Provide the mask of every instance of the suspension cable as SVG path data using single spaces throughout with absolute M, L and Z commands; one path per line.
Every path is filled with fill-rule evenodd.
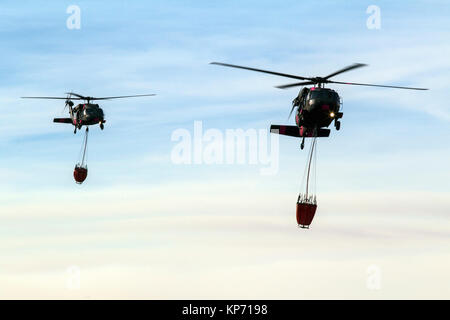
M 84 148 L 81 164 L 81 166 L 84 166 L 85 159 L 87 147 L 88 139 L 88 134 L 89 130 L 87 126 L 85 133 L 84 144 Z
M 306 198 L 308 199 L 309 184 L 310 172 L 312 160 L 315 148 L 316 141 L 316 137 L 315 136 L 311 145 L 309 157 L 308 166 L 307 176 L 306 185 Z
M 314 186 L 313 184 L 314 190 L 314 197 L 316 196 L 317 192 L 317 143 L 316 139 L 317 137 L 314 138 L 315 145 L 314 156 Z

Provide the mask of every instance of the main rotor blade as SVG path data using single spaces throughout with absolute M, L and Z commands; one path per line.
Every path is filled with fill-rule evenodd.
M 83 96 L 73 92 L 67 92 L 66 94 L 75 96 L 84 100 L 87 100 L 87 97 Z
M 223 66 L 253 71 L 265 73 L 279 76 L 291 78 L 301 80 L 311 80 L 312 78 L 305 77 L 288 74 L 276 72 L 260 69 L 253 68 L 242 66 L 229 64 L 217 62 L 211 62 L 210 64 Z
M 67 100 L 67 97 L 22 97 L 20 98 L 27 99 L 52 99 Z M 78 98 L 71 98 L 71 100 L 82 100 L 84 99 Z
M 85 97 L 75 93 L 67 93 L 67 94 L 76 96 L 77 97 L 72 97 L 68 99 L 71 100 L 91 100 L 89 101 L 98 100 L 104 100 L 113 99 L 124 98 L 139 97 L 150 96 L 154 96 L 157 94 L 152 94 L 134 95 L 122 96 L 102 97 L 97 98 L 95 97 Z M 69 97 L 22 97 L 20 98 L 29 99 L 50 99 L 67 100 L 68 98 Z
M 317 82 L 307 81 L 305 82 L 301 82 L 289 84 L 284 85 L 276 86 L 276 88 L 283 89 L 285 89 L 293 87 L 307 85 L 314 84 Z
M 358 83 L 348 82 L 330 81 L 326 82 L 328 83 L 343 84 L 350 85 L 369 86 L 375 87 L 394 88 L 402 89 L 419 90 L 428 90 L 430 89 L 424 88 L 409 87 L 397 86 L 382 85 Z
M 324 79 L 328 79 L 334 76 L 351 70 L 362 67 L 367 66 L 367 64 L 366 64 L 357 63 L 353 64 L 337 71 L 325 77 L 324 78 Z
M 91 97 L 90 100 L 102 100 L 115 99 L 124 98 L 139 97 L 150 96 L 154 96 L 157 94 L 143 94 L 141 95 L 136 95 L 120 96 L 104 97 L 94 98 L 96 97 Z

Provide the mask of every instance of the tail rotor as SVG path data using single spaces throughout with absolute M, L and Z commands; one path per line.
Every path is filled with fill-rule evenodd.
M 288 119 L 288 121 L 291 117 L 294 110 L 296 106 L 294 102 L 293 101 L 292 107 L 289 114 Z
M 65 112 L 66 108 L 69 108 L 69 112 L 71 113 L 71 108 L 72 108 L 74 104 L 72 100 L 71 102 L 71 93 L 68 93 L 67 97 L 65 101 L 65 105 L 63 109 L 63 112 Z

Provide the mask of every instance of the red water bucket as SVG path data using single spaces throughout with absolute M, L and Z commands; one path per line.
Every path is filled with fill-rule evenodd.
M 301 203 L 297 203 L 296 214 L 297 222 L 299 227 L 304 228 L 309 228 L 310 223 L 311 224 L 315 214 L 318 205 L 309 203 L 305 203 L 299 202 Z
M 81 184 L 84 182 L 87 176 L 88 171 L 87 168 L 83 167 L 77 165 L 76 167 L 75 165 L 74 173 L 73 173 L 76 183 Z

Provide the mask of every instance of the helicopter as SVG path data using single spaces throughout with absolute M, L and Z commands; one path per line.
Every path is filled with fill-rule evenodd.
M 295 137 L 302 138 L 301 149 L 304 149 L 305 138 L 310 137 L 329 137 L 331 129 L 327 129 L 333 121 L 336 130 L 340 130 L 341 124 L 340 120 L 343 116 L 343 112 L 341 112 L 342 100 L 338 93 L 334 90 L 324 87 L 324 84 L 339 84 L 391 88 L 417 90 L 429 90 L 424 88 L 383 85 L 349 82 L 333 81 L 329 79 L 342 73 L 362 67 L 367 66 L 367 64 L 355 63 L 330 74 L 324 77 L 306 77 L 282 73 L 242 66 L 218 62 L 211 62 L 210 64 L 241 69 L 253 71 L 295 79 L 303 81 L 279 86 L 275 88 L 284 89 L 293 87 L 313 85 L 313 87 L 303 87 L 292 102 L 292 108 L 289 114 L 289 119 L 296 107 L 297 109 L 295 118 L 296 126 L 286 125 L 271 125 L 270 130 L 273 133 Z
M 155 94 L 129 95 L 127 96 L 97 97 L 84 96 L 73 92 L 68 92 L 66 97 L 20 97 L 26 99 L 52 99 L 65 100 L 65 105 L 64 110 L 68 107 L 70 118 L 54 118 L 53 122 L 58 123 L 66 123 L 71 124 L 75 127 L 74 134 L 84 126 L 86 126 L 86 130 L 88 130 L 88 126 L 99 124 L 101 130 L 103 130 L 105 121 L 103 110 L 96 104 L 91 103 L 91 101 L 101 100 L 105 100 L 136 97 L 155 96 Z M 73 100 L 80 100 L 84 102 L 75 106 Z

